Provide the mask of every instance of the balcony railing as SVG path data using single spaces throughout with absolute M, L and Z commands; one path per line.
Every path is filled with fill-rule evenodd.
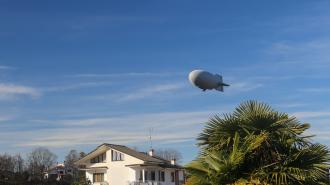
M 147 181 L 143 182 L 139 181 L 132 181 L 134 182 L 129 182 L 128 185 L 162 185 L 165 183 L 158 181 Z

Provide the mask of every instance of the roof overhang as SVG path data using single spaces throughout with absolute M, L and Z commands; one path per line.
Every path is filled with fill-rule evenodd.
M 105 145 L 102 145 L 96 148 L 96 149 L 89 153 L 84 157 L 75 162 L 76 165 L 82 165 L 86 163 L 86 161 L 87 161 L 105 152 L 109 149 L 109 147 Z
M 100 170 L 106 170 L 109 168 L 105 166 L 102 167 L 97 167 L 83 168 L 79 168 L 79 170 L 84 171 Z
M 182 166 L 176 165 L 163 164 L 159 163 L 146 163 L 142 164 L 136 164 L 124 165 L 127 167 L 155 167 L 162 168 L 167 169 L 165 168 L 174 169 L 185 169 Z
M 149 166 L 154 167 L 158 167 L 161 165 L 159 164 L 131 164 L 129 165 L 124 165 L 127 167 L 148 167 Z

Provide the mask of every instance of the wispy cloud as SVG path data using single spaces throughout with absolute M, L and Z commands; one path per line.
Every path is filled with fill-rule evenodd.
M 0 122 L 3 122 L 8 121 L 13 119 L 13 116 L 7 115 L 0 115 Z
M 15 69 L 15 68 L 10 66 L 0 65 L 0 70 L 4 70 Z
M 44 146 L 51 147 L 64 147 L 82 145 L 98 144 L 106 142 L 120 144 L 132 145 L 133 144 L 146 143 L 148 140 L 147 132 L 143 133 L 131 132 L 123 132 L 125 131 L 118 132 L 107 130 L 82 129 L 78 129 L 79 133 L 74 131 L 72 128 L 68 130 L 52 130 L 53 134 L 51 136 L 41 135 L 42 139 L 38 138 L 34 138 L 29 141 L 24 141 L 16 144 L 15 146 L 26 147 Z M 183 131 L 180 135 L 175 133 L 160 133 L 153 137 L 154 142 L 163 143 L 169 143 L 167 142 L 176 143 L 180 143 L 187 140 L 191 141 L 196 135 L 192 133 L 188 133 Z
M 248 72 L 247 76 L 251 76 L 250 79 L 254 77 L 254 71 L 259 75 L 255 77 L 258 80 L 276 81 L 283 80 L 285 81 L 301 79 L 316 79 L 314 78 L 322 79 L 329 78 L 328 71 L 330 64 L 329 59 L 330 41 L 330 37 L 324 37 L 320 36 L 306 39 L 303 38 L 298 41 L 289 39 L 285 40 L 281 40 L 270 43 L 268 47 L 264 51 L 264 61 L 260 62 L 253 63 L 252 65 L 245 66 L 239 70 L 243 70 L 243 72 Z
M 180 84 L 160 84 L 162 85 L 148 86 L 144 87 L 140 89 L 134 91 L 134 92 L 122 95 L 121 98 L 120 98 L 116 100 L 120 102 L 127 101 L 131 101 L 145 98 L 159 94 L 174 92 L 184 87 L 184 85 Z
M 289 102 L 285 102 L 287 103 L 276 104 L 275 106 L 282 108 L 292 108 L 303 107 L 307 105 L 306 103 L 299 103 Z
M 251 81 L 249 82 L 235 82 L 231 84 L 230 85 L 230 86 L 227 91 L 233 93 L 247 92 L 250 91 L 257 89 L 263 86 L 263 84 L 262 83 L 258 83 Z
M 111 26 L 115 24 L 128 23 L 144 22 L 153 23 L 157 23 L 165 21 L 163 20 L 165 19 L 153 16 L 133 16 L 119 15 L 115 16 L 105 15 L 95 15 L 93 16 L 81 16 L 76 19 L 75 19 L 73 23 L 72 20 L 67 21 L 67 22 L 72 30 L 81 31 L 85 30 L 84 31 L 92 29 L 96 29 L 103 28 Z
M 295 54 L 300 53 L 306 55 L 312 54 L 310 52 L 314 53 L 318 52 L 320 53 L 324 53 L 330 46 L 329 42 L 328 42 L 330 38 L 326 36 L 323 36 L 319 35 L 321 36 L 304 39 L 300 39 L 299 41 L 295 40 L 284 40 L 278 41 L 273 43 L 269 51 L 274 54 Z
M 293 115 L 299 118 L 316 118 L 321 117 L 330 116 L 330 111 L 307 111 L 305 112 L 297 112 L 293 113 Z
M 120 77 L 157 77 L 176 76 L 183 75 L 186 73 L 180 72 L 129 72 L 127 73 L 102 73 L 104 74 L 98 73 L 79 74 L 70 75 L 66 75 L 69 77 L 73 77 L 90 78 L 95 78 Z
M 18 97 L 16 96 L 28 96 L 34 98 L 36 98 L 40 96 L 41 94 L 37 89 L 32 87 L 26 86 L 17 85 L 13 84 L 2 84 L 4 83 L 0 84 L 0 99 L 3 100 L 10 100 L 16 98 Z
M 311 135 L 315 135 L 315 138 L 313 139 L 317 140 L 326 141 L 330 141 L 330 135 L 328 130 L 324 131 L 325 130 L 310 130 L 312 131 L 308 131 L 307 134 Z
M 330 88 L 328 87 L 316 87 L 314 88 L 309 88 L 301 89 L 302 92 L 317 93 L 328 93 L 330 92 Z
M 13 134 L 17 135 L 12 144 L 16 146 L 22 146 L 26 147 L 37 146 L 60 147 L 95 144 L 106 142 L 121 144 L 131 144 L 144 143 L 148 142 L 148 129 L 153 127 L 154 133 L 153 139 L 155 143 L 161 144 L 172 143 L 179 143 L 189 141 L 193 141 L 199 133 L 204 122 L 208 120 L 208 117 L 218 112 L 214 110 L 210 110 L 208 111 L 184 112 L 147 113 L 138 115 L 125 115 L 117 117 L 93 118 L 65 120 L 44 120 L 38 120 L 36 124 L 46 124 L 51 127 L 55 125 L 59 127 L 51 129 L 49 128 L 23 132 L 17 131 L 13 133 L 2 133 L 0 136 L 0 140 L 5 138 L 9 134 Z M 31 124 L 35 124 L 35 120 L 29 123 Z
M 41 91 L 48 92 L 60 92 L 64 91 L 73 90 L 84 88 L 96 87 L 103 86 L 107 86 L 112 84 L 112 82 L 85 82 L 83 83 L 79 83 L 67 85 L 59 86 L 47 87 L 41 88 Z
M 82 119 L 73 119 L 51 120 L 31 120 L 31 122 L 43 123 L 65 126 L 109 126 L 109 125 L 113 126 L 118 125 L 116 126 L 121 126 L 120 129 L 126 129 L 125 125 L 130 125 L 127 128 L 130 128 L 131 124 L 135 124 L 136 122 L 140 123 L 139 128 L 145 128 L 163 126 L 164 129 L 166 127 L 185 126 L 193 123 L 197 120 L 191 118 L 203 117 L 212 113 L 216 113 L 216 110 L 207 110 L 205 111 L 179 112 L 172 112 L 152 113 L 148 113 L 136 115 L 137 114 L 131 115 L 127 115 L 111 117 L 84 118 Z M 167 125 L 161 125 L 166 121 L 173 124 Z
M 330 67 L 329 60 L 329 48 L 330 50 L 329 38 L 316 38 L 316 39 L 304 41 L 297 42 L 289 41 L 281 41 L 273 43 L 273 44 L 268 51 L 270 54 L 282 57 L 282 60 L 286 60 L 282 64 L 288 65 L 296 67 L 298 64 L 300 67 L 317 68 Z

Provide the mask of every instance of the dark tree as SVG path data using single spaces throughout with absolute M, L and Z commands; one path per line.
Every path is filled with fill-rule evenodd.
M 20 154 L 15 154 L 17 155 L 13 156 L 14 166 L 14 172 L 19 173 L 23 173 L 24 171 L 24 160 L 21 156 Z
M 70 151 L 65 158 L 65 162 L 64 162 L 66 170 L 68 171 L 66 172 L 72 172 L 68 174 L 72 175 L 72 180 L 76 180 L 74 179 L 78 178 L 78 168 L 74 163 L 80 159 L 80 157 L 79 153 L 75 150 L 70 150 Z
M 178 150 L 168 148 L 166 149 L 158 149 L 155 151 L 157 156 L 158 156 L 164 159 L 169 160 L 175 159 L 178 163 L 180 163 L 182 159 L 182 155 L 181 154 Z
M 43 173 L 49 168 L 55 164 L 57 157 L 57 156 L 46 148 L 42 147 L 40 147 L 35 149 L 30 153 L 28 154 L 27 161 L 27 167 L 32 177 L 33 178 L 42 179 L 43 177 Z
M 28 176 L 24 171 L 24 161 L 22 157 L 18 154 L 14 155 L 2 154 L 4 155 L 0 155 L 0 185 L 4 184 L 8 185 L 15 184 L 15 185 L 22 184 L 26 184 L 26 179 L 27 181 Z
M 0 170 L 3 171 L 7 171 L 14 172 L 15 166 L 14 158 L 11 156 L 7 154 L 3 154 L 5 155 L 0 155 Z
M 81 152 L 80 151 L 79 156 L 80 159 L 86 156 L 85 152 Z

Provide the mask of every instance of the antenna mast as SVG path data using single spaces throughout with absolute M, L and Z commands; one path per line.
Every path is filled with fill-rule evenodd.
M 150 145 L 150 149 L 153 149 L 152 137 L 152 133 L 153 129 L 151 128 L 149 128 L 149 139 Z

